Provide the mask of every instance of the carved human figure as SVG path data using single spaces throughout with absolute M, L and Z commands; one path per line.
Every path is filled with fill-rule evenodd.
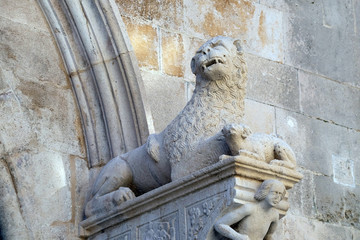
M 230 153 L 221 130 L 224 125 L 241 121 L 244 110 L 245 87 L 247 76 L 247 71 L 239 41 L 231 38 L 219 36 L 207 41 L 196 53 L 191 62 L 191 68 L 196 77 L 196 86 L 191 99 L 178 115 L 161 133 L 150 135 L 146 144 L 127 153 L 113 159 L 107 163 L 98 176 L 91 190 L 90 197 L 85 209 L 85 213 L 88 217 L 114 205 L 116 205 L 135 197 L 134 193 L 139 194 L 146 192 L 212 164 L 218 161 L 221 155 Z
M 243 124 L 229 124 L 224 127 L 222 131 L 224 135 L 231 152 L 231 154 L 235 156 L 240 154 L 246 155 L 273 165 L 281 166 L 292 169 L 296 168 L 296 162 L 295 155 L 290 146 L 286 142 L 279 138 L 275 136 L 262 133 L 252 133 L 251 129 L 247 126 Z
M 169 223 L 160 222 L 158 223 L 152 223 L 152 221 L 149 225 L 149 229 L 146 234 L 144 239 L 147 240 L 175 240 L 175 234 L 174 230 L 170 227 Z
M 235 240 L 267 240 L 274 239 L 273 234 L 276 228 L 279 218 L 279 213 L 274 207 L 282 200 L 286 192 L 285 186 L 278 180 L 271 179 L 263 182 L 255 194 L 254 198 L 258 201 L 254 203 L 248 203 L 233 211 L 226 214 L 217 221 L 214 226 L 215 230 L 224 237 Z M 235 230 L 231 226 L 235 224 Z

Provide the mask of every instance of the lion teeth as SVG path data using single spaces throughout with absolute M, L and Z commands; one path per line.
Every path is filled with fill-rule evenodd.
M 221 59 L 217 58 L 213 59 L 208 61 L 204 64 L 206 68 L 212 66 L 212 65 L 220 63 L 222 64 L 225 62 Z M 203 68 L 204 70 L 204 67 Z

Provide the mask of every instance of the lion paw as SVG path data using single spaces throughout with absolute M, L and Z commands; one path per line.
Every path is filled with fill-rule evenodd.
M 135 194 L 127 187 L 120 187 L 119 189 L 115 191 L 113 197 L 113 201 L 115 205 L 118 205 L 124 202 L 132 199 L 135 198 Z

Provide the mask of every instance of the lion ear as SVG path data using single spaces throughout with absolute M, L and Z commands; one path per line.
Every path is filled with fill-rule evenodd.
M 192 73 L 196 75 L 196 65 L 195 60 L 196 59 L 192 58 L 191 63 L 191 67 Z
M 239 39 L 235 39 L 233 43 L 236 47 L 238 52 L 242 52 L 243 50 L 241 44 L 241 40 Z

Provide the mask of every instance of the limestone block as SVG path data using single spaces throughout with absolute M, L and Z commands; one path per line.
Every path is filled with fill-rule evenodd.
M 285 42 L 286 47 L 285 54 L 286 63 L 304 70 L 320 74 L 332 79 L 349 83 L 359 87 L 360 71 L 360 63 L 358 60 L 360 55 L 359 40 L 358 36 L 355 36 L 356 28 L 354 24 L 355 15 L 354 14 L 354 6 L 353 1 L 347 0 L 345 1 L 337 0 L 327 3 L 320 1 L 288 1 L 289 9 L 289 16 L 285 18 L 288 20 L 284 25 L 286 29 Z
M 55 223 L 51 225 L 45 224 L 44 224 L 38 227 L 37 232 L 33 234 L 35 240 L 36 239 L 66 239 L 79 240 L 79 239 L 76 234 L 76 227 L 70 223 L 60 224 Z
M 142 19 L 146 21 L 154 21 L 158 25 L 163 28 L 175 30 L 177 31 L 183 29 L 183 6 L 182 1 L 169 1 L 171 0 L 162 1 L 152 0 L 140 3 L 129 0 L 117 0 L 116 2 L 122 15 L 135 19 Z
M 6 0 L 0 10 L 0 128 L 0 156 L 7 162 L 9 171 L 8 178 L 12 179 L 12 183 L 16 192 L 0 199 L 0 205 L 11 211 L 10 217 L 5 210 L 7 223 L 13 222 L 8 229 L 1 227 L 1 235 L 6 239 L 27 239 L 23 229 L 28 230 L 30 239 L 75 239 L 74 214 L 80 219 L 83 210 L 75 209 L 75 182 L 70 153 L 84 158 L 85 152 L 84 143 L 82 139 L 82 130 L 77 107 L 67 74 L 57 47 L 49 29 L 46 20 L 36 2 L 22 1 L 11 2 Z M 18 219 L 23 219 L 24 225 L 20 225 Z M 6 174 L 1 174 L 1 180 L 5 179 Z M 14 206 L 18 203 L 18 209 Z
M 345 186 L 351 187 L 355 187 L 355 180 L 354 161 L 351 159 L 346 158 L 344 157 L 340 157 L 332 154 L 333 179 L 333 181 L 338 184 Z
M 360 229 L 360 220 L 359 222 L 360 216 L 360 204 L 359 206 L 360 189 L 358 185 L 356 188 L 352 188 L 344 189 L 344 200 L 343 198 L 344 204 L 344 214 L 345 218 L 341 219 L 341 224 L 349 227 L 353 227 L 356 229 Z M 358 238 L 353 238 L 356 239 Z
M 301 98 L 300 102 L 302 111 L 306 114 L 326 120 L 335 122 L 335 123 L 356 129 L 360 129 L 360 89 L 345 85 L 314 75 L 301 71 L 299 71 L 300 92 Z
M 44 33 L 50 36 L 50 33 L 43 17 L 40 13 L 39 15 L 40 10 L 38 6 L 35 2 L 29 4 L 29 1 L 25 1 L 21 0 L 18 1 L 4 0 L 1 5 L 0 16 L 1 17 L 11 20 L 11 21 L 26 25 L 31 29 L 41 30 Z
M 6 76 L 9 73 L 4 68 L 0 72 L 1 81 L 8 87 L 0 95 L 0 117 L 2 120 L 0 123 L 0 146 L 1 146 L 0 150 L 2 154 L 9 153 L 15 150 L 15 149 L 22 148 L 28 145 L 36 139 L 36 135 L 34 131 L 34 128 L 31 124 L 31 114 L 25 109 L 21 105 L 22 98 L 21 93 L 12 86 L 14 78 Z
M 1 68 L 0 72 L 1 86 L 1 115 L 4 120 L 0 123 L 2 132 L 7 134 L 1 134 L 2 143 L 6 151 L 10 152 L 14 149 L 30 148 L 39 142 L 51 149 L 65 152 L 69 150 L 74 154 L 81 155 L 81 139 L 82 131 L 77 114 L 77 106 L 69 103 L 74 101 L 72 92 L 66 75 L 62 70 L 62 61 L 56 53 L 56 47 L 50 36 L 36 30 L 30 29 L 22 24 L 17 23 L 1 18 L 0 25 L 4 25 L 3 29 L 4 33 L 1 34 L 0 57 L 0 62 Z M 29 42 L 34 43 L 31 48 L 27 47 Z
M 255 4 L 256 7 L 253 18 L 246 34 L 244 48 L 247 52 L 278 62 L 284 62 L 284 42 L 283 13 L 273 8 L 269 8 L 263 5 L 259 4 Z
M 344 196 L 344 191 L 342 186 L 334 183 L 330 177 L 322 176 L 315 176 L 314 179 L 315 189 L 316 195 L 315 204 L 317 214 L 317 218 L 321 221 L 333 223 L 338 223 L 344 216 L 344 204 L 343 200 Z
M 282 20 L 283 16 L 281 12 L 273 8 L 269 8 L 252 0 L 248 1 L 244 0 L 240 1 L 218 1 L 204 0 L 195 2 L 191 1 L 184 1 L 185 31 L 191 35 L 202 38 L 206 38 L 210 36 L 223 35 L 230 36 L 235 38 L 241 36 L 245 51 L 258 55 L 271 60 L 283 62 L 283 33 Z
M 297 75 L 297 70 L 289 66 L 264 59 L 248 54 L 246 56 L 248 67 L 248 73 L 247 96 L 249 98 L 273 105 L 278 106 L 295 111 L 299 111 L 299 85 Z
M 355 6 L 354 1 L 348 0 L 342 1 L 337 0 L 321 4 L 323 21 L 323 26 L 326 27 L 337 30 L 341 30 L 347 33 L 351 34 L 356 33 L 355 24 L 356 24 L 354 21 L 356 17 L 354 11 L 352 13 L 348 10 L 355 11 Z
M 307 117 L 303 115 L 276 108 L 276 132 L 288 143 L 292 146 L 297 157 L 297 164 L 306 168 L 329 176 L 333 174 L 333 155 L 347 159 L 351 159 L 356 163 L 360 153 L 360 149 L 356 147 L 358 143 L 360 135 L 357 131 L 347 129 L 343 127 L 319 120 Z M 353 169 L 358 169 L 357 163 Z M 354 182 L 358 185 L 358 179 Z
M 204 0 L 195 2 L 188 0 L 183 1 L 184 13 L 184 22 L 185 30 L 194 36 L 201 37 L 207 36 L 225 35 L 232 36 L 240 33 L 245 34 L 254 15 L 255 8 L 254 3 L 256 1 L 229 1 L 229 2 Z M 238 24 L 240 22 L 243 24 Z
M 142 71 L 142 75 L 144 80 L 145 89 L 147 96 L 149 100 L 150 106 L 154 121 L 156 133 L 165 128 L 175 116 L 179 113 L 186 103 L 185 82 L 181 79 L 160 74 L 154 72 Z
M 128 18 L 123 18 L 126 28 L 128 34 L 140 67 L 142 67 L 154 70 L 158 70 L 159 66 L 158 59 L 159 55 L 158 48 L 159 50 L 158 41 L 158 37 L 156 28 L 148 24 L 139 23 Z
M 360 230 L 356 229 L 352 229 L 353 239 L 360 239 Z
M 353 4 L 354 16 L 359 16 L 360 12 L 360 2 L 358 1 L 353 1 Z M 355 18 L 354 21 L 354 31 L 357 37 L 360 37 L 360 32 L 358 30 L 358 26 L 360 26 L 360 20 L 359 18 Z
M 275 108 L 271 106 L 261 103 L 249 99 L 245 99 L 245 113 L 243 122 L 251 128 L 253 132 L 258 132 L 267 133 L 269 134 L 274 132 L 275 128 Z
M 176 181 L 172 182 L 124 203 L 108 212 L 102 212 L 85 220 L 80 223 L 80 235 L 92 239 L 107 239 L 111 238 L 126 239 L 143 239 L 161 236 L 168 236 L 164 239 L 216 239 L 213 225 L 218 217 L 226 211 L 250 202 L 254 202 L 254 193 L 263 180 L 273 178 L 282 181 L 288 189 L 301 179 L 301 174 L 289 169 L 285 170 L 281 167 L 271 166 L 265 163 L 238 157 L 224 156 L 219 162 Z M 276 207 L 282 217 L 289 207 L 287 202 L 288 194 Z
M 23 216 L 28 228 L 35 234 L 40 234 L 39 232 L 43 227 L 62 222 L 68 222 L 71 218 L 72 207 L 70 185 L 69 180 L 70 176 L 69 167 L 69 160 L 66 155 L 56 152 L 45 150 L 43 147 L 39 153 L 31 152 L 23 152 L 9 157 L 8 160 L 12 176 L 16 185 L 18 197 L 20 202 Z
M 82 149 L 82 130 L 80 125 L 79 118 L 77 114 L 77 106 L 73 104 L 74 97 L 66 75 L 63 71 L 62 59 L 56 54 L 57 50 L 55 45 L 50 36 L 39 31 L 30 29 L 22 24 L 17 23 L 1 18 L 0 25 L 4 25 L 4 34 L 1 34 L 0 57 L 0 64 L 2 69 L 0 72 L 1 84 L 4 89 L 2 92 L 2 102 L 3 102 L 1 114 L 6 121 L 1 122 L 1 127 L 6 133 L 1 136 L 5 147 L 8 152 L 15 148 L 21 148 L 39 142 L 51 149 L 64 152 L 70 151 L 74 154 L 79 155 L 85 154 Z M 31 48 L 27 47 L 29 42 L 34 43 Z
M 318 240 L 323 239 L 336 240 L 340 239 L 349 240 L 354 240 L 353 235 L 351 229 L 342 227 L 342 226 L 325 223 L 315 220 L 289 214 L 284 217 L 280 221 L 279 227 L 277 229 L 275 239 L 280 240 L 290 240 L 288 239 L 297 240 L 304 240 L 302 239 L 311 240 Z
M 259 0 L 259 3 L 268 7 L 278 9 L 276 10 L 284 11 L 288 10 L 288 8 L 287 1 L 285 0 Z
M 321 221 L 325 222 L 336 223 L 340 223 L 341 225 L 358 228 L 360 227 L 359 221 L 360 213 L 360 209 L 358 201 L 360 194 L 360 187 L 350 187 L 344 188 L 344 186 L 336 183 L 331 177 L 323 176 L 315 176 L 314 179 L 316 197 L 315 198 L 316 218 Z
M 57 54 L 57 48 L 55 43 L 49 33 L 44 34 L 42 31 L 30 28 L 26 25 L 14 22 L 4 18 L 0 18 L 0 60 L 6 64 L 8 69 L 12 69 L 14 75 L 26 81 L 30 78 L 34 78 L 40 81 L 48 82 L 60 87 L 69 88 L 70 90 L 70 84 L 66 77 L 65 70 L 62 60 L 59 54 Z M 29 43 L 31 43 L 31 47 L 29 47 Z M 43 24 L 47 24 L 44 21 Z
M 0 205 L 0 213 L 1 211 L 0 220 L 0 237 L 7 239 L 29 239 L 29 235 L 25 225 L 24 220 L 22 216 L 20 211 L 20 207 L 18 199 L 13 180 L 12 178 L 6 162 L 4 159 L 0 159 L 0 194 L 1 198 Z
M 0 124 L 2 132 L 7 134 L 1 134 L 2 142 L 6 150 L 10 152 L 17 148 L 29 148 L 29 144 L 41 143 L 51 149 L 65 152 L 69 151 L 74 154 L 79 155 L 85 154 L 80 147 L 82 143 L 81 138 L 82 131 L 77 114 L 73 114 L 77 112 L 77 106 L 70 103 L 74 101 L 71 89 L 63 89 L 46 82 L 39 83 L 33 78 L 29 78 L 29 82 L 21 84 L 21 76 L 14 76 L 13 72 L 3 69 L 1 75 L 8 88 L 2 95 L 1 115 L 4 120 Z M 21 128 L 21 131 L 16 130 Z
M 28 107 L 37 113 L 33 115 L 32 123 L 39 143 L 44 146 L 55 151 L 71 154 L 83 156 L 85 155 L 82 139 L 82 131 L 78 115 L 77 114 L 77 107 L 74 103 L 73 94 L 70 90 L 55 89 L 50 85 L 33 83 L 25 86 L 21 86 L 20 89 L 28 97 L 31 102 Z
M 316 213 L 315 204 L 316 195 L 314 184 L 314 175 L 311 171 L 307 170 L 303 170 L 299 169 L 299 170 L 304 176 L 302 180 L 291 189 L 289 191 L 289 203 L 291 207 L 288 212 L 293 215 L 306 217 L 310 218 L 314 218 Z
M 161 61 L 162 71 L 166 74 L 171 76 L 184 77 L 184 71 L 183 66 L 185 65 L 184 58 L 184 46 L 183 42 L 182 35 L 169 33 L 170 32 L 161 31 Z

